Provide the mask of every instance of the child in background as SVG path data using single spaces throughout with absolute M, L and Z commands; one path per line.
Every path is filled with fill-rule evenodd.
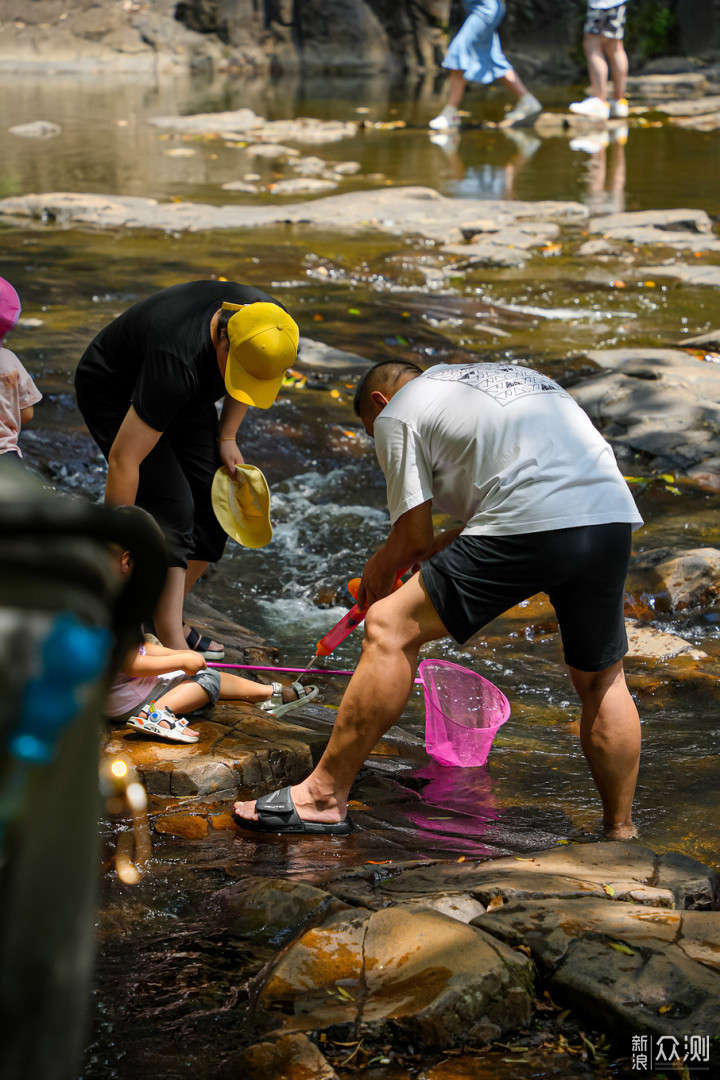
M 262 684 L 225 672 L 208 670 L 204 656 L 193 650 L 173 650 L 158 644 L 145 643 L 130 650 L 121 671 L 111 687 L 106 709 L 107 716 L 114 722 L 125 722 L 143 733 L 183 743 L 197 742 L 199 735 L 178 712 L 190 712 L 221 700 L 240 700 L 256 704 L 262 709 L 278 716 L 304 705 L 318 695 L 317 686 L 303 687 L 298 681 L 288 687 L 278 682 Z M 132 572 L 132 557 L 130 552 L 117 549 L 118 567 L 122 576 L 127 578 Z
M 450 70 L 448 103 L 439 115 L 429 122 L 429 127 L 436 131 L 446 131 L 459 127 L 460 119 L 458 110 L 468 81 L 488 85 L 496 81 L 502 83 L 516 98 L 516 105 L 497 126 L 510 127 L 530 120 L 542 111 L 541 103 L 526 87 L 504 55 L 496 29 L 506 14 L 504 0 L 462 0 L 466 16 L 464 23 L 452 41 L 442 62 L 443 67 Z
M 17 292 L 9 282 L 0 277 L 0 454 L 8 454 L 18 459 L 23 456 L 17 443 L 21 427 L 32 419 L 34 406 L 43 398 L 17 356 L 3 345 L 5 335 L 15 328 L 22 309 Z
M 627 3 L 618 4 L 616 0 L 588 0 L 587 16 L 584 26 L 584 49 L 587 60 L 591 89 L 591 95 L 583 101 L 570 103 L 570 110 L 574 113 L 596 119 L 627 118 L 629 114 L 628 102 L 625 97 L 628 71 L 628 61 L 623 42 Z M 614 98 L 608 102 L 608 76 L 612 77 Z

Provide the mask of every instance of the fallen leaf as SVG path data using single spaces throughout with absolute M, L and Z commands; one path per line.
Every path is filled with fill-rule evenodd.
M 615 895 L 615 890 L 608 884 L 604 884 L 603 889 L 606 894 L 611 897 Z
M 631 956 L 635 955 L 635 951 L 628 946 L 622 943 L 618 942 L 610 942 L 610 947 L 619 952 Z
M 504 905 L 504 901 L 501 896 L 497 895 L 491 899 L 487 906 L 486 911 L 491 911 L 499 908 Z

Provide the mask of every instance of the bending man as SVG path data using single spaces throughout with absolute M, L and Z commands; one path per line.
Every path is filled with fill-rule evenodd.
M 172 286 L 136 304 L 103 329 L 86 350 L 78 365 L 75 384 L 79 408 L 93 437 L 108 461 L 105 501 L 110 505 L 138 505 L 149 511 L 163 528 L 171 551 L 170 571 L 155 616 L 155 632 L 166 647 L 178 649 L 196 648 L 208 659 L 221 659 L 223 648 L 183 626 L 182 609 L 185 595 L 210 563 L 220 560 L 227 537 L 214 514 L 211 502 L 212 477 L 224 465 L 232 477 L 243 458 L 236 442 L 237 430 L 250 405 L 268 409 L 275 399 L 287 369 L 296 359 L 299 328 L 282 306 L 259 289 L 233 283 L 207 280 Z M 219 421 L 215 403 L 223 399 Z
M 365 565 L 358 601 L 369 605 L 361 659 L 345 693 L 327 748 L 313 773 L 301 784 L 248 803 L 235 803 L 236 815 L 268 831 L 348 833 L 347 801 L 353 778 L 377 741 L 401 716 L 412 688 L 420 646 L 449 634 L 462 644 L 502 612 L 540 591 L 547 592 L 557 614 L 571 678 L 582 704 L 581 745 L 602 800 L 605 833 L 617 839 L 633 835 L 631 812 L 640 755 L 640 724 L 624 679 L 622 659 L 627 649 L 623 608 L 632 529 L 642 523 L 610 447 L 569 394 L 541 373 L 510 364 L 440 365 L 423 372 L 411 363 L 385 362 L 370 369 L 357 388 L 354 406 L 375 446 L 386 480 L 392 529 L 386 541 Z M 464 522 L 464 526 L 433 536 L 432 504 Z M 397 573 L 420 562 L 420 570 L 395 593 L 390 593 Z

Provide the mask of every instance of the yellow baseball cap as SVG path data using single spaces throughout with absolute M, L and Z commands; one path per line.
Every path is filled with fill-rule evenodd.
M 236 479 L 231 480 L 225 468 L 218 469 L 213 479 L 211 494 L 213 509 L 218 520 L 225 532 L 243 546 L 250 548 L 261 548 L 269 544 L 274 533 L 270 521 L 270 491 L 265 477 L 259 468 L 246 464 L 236 466 Z
M 237 312 L 228 321 L 229 355 L 225 373 L 226 391 L 237 400 L 256 407 L 267 408 L 273 404 L 286 373 L 296 360 L 299 337 L 298 326 L 289 314 L 276 304 L 268 302 L 257 302 L 246 305 L 224 302 L 221 308 Z

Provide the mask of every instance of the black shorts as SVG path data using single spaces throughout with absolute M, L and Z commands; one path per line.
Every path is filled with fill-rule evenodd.
M 631 526 L 623 522 L 506 536 L 463 535 L 421 565 L 422 578 L 435 609 L 451 636 L 462 645 L 485 625 L 520 602 L 540 592 L 547 593 L 558 617 L 566 664 L 585 672 L 601 671 L 619 661 L 627 651 L 624 611 L 625 586 L 631 547 Z
M 227 538 L 214 513 L 211 501 L 211 487 L 215 472 L 221 465 L 217 443 L 218 419 L 215 406 L 208 406 L 189 417 L 170 424 L 152 451 L 140 464 L 138 489 L 135 502 L 150 513 L 163 530 L 170 550 L 170 565 L 185 567 L 188 559 L 215 562 L 221 558 Z M 79 408 L 93 438 L 107 458 L 120 426 L 130 406 L 129 402 L 112 400 L 106 389 L 99 390 L 95 382 L 77 377 L 76 392 Z

